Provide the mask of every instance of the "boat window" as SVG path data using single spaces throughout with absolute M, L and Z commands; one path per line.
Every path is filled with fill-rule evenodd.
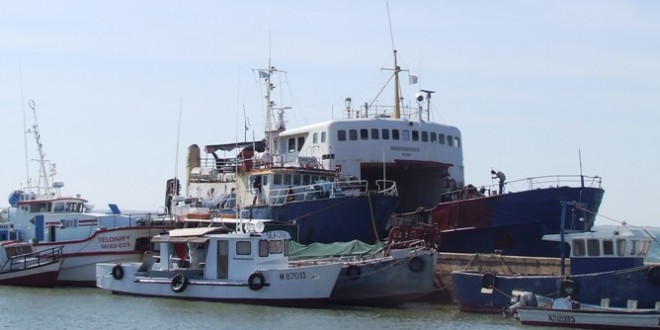
M 588 256 L 600 256 L 600 240 L 596 239 L 588 239 L 587 242 L 587 252 Z
M 355 141 L 356 139 L 357 141 L 357 130 L 355 129 L 350 129 L 349 132 L 349 140 Z
M 405 141 L 409 141 L 410 139 L 410 131 L 408 130 L 402 130 L 402 140 Z
M 259 256 L 262 257 L 268 257 L 269 255 L 269 244 L 268 240 L 260 240 L 259 243 Z
M 285 185 L 291 185 L 292 183 L 291 174 L 285 174 L 281 176 L 283 177 L 282 184 Z
M 435 143 L 437 142 L 437 134 L 435 132 L 431 132 L 430 135 L 430 142 Z
M 379 139 L 379 130 L 375 128 L 374 128 L 372 129 L 371 130 L 371 138 L 375 140 Z
M 274 174 L 273 177 L 273 185 L 281 185 L 282 183 L 282 175 L 280 174 Z
M 53 212 L 64 212 L 64 204 L 62 203 L 55 203 L 53 208 Z
M 322 132 L 321 135 L 321 143 L 325 143 L 326 141 L 326 132 Z
M 288 249 L 289 241 L 290 240 L 284 240 L 283 243 L 283 251 L 285 256 L 288 256 L 288 252 L 289 248 Z
M 424 142 L 428 142 L 429 138 L 429 133 L 426 131 L 422 131 L 422 141 Z
M 313 175 L 312 177 L 311 175 L 311 181 L 312 185 L 313 183 L 317 183 L 319 181 L 319 177 L 317 175 Z
M 618 239 L 617 242 L 617 255 L 620 256 L 624 256 L 625 254 L 626 244 L 626 240 L 624 239 Z
M 262 175 L 261 182 L 262 186 L 264 185 L 268 185 L 268 177 L 269 179 L 270 175 Z
M 648 254 L 651 244 L 651 242 L 649 241 L 642 241 L 642 245 L 643 245 L 641 249 L 639 254 L 644 256 Z
M 455 141 L 454 145 L 458 148 L 460 148 L 460 139 L 459 137 L 455 137 Z
M 606 239 L 604 240 L 603 241 L 603 255 L 607 255 L 612 256 L 614 255 L 614 243 L 612 240 Z
M 398 140 L 400 139 L 399 134 L 399 130 L 397 129 L 393 129 L 392 132 L 392 139 L 394 140 Z
M 251 242 L 249 241 L 237 241 L 236 244 L 236 254 L 239 255 L 250 255 L 251 253 Z
M 289 138 L 288 141 L 288 152 L 294 152 L 296 150 L 295 145 L 295 138 Z
M 579 257 L 581 256 L 585 256 L 585 248 L 584 241 L 580 239 L 574 239 L 572 242 L 572 254 Z
M 313 133 L 313 144 L 318 144 L 318 133 Z
M 268 240 L 269 252 L 272 254 L 282 254 L 283 252 L 283 241 L 281 240 L 270 240 L 269 242 Z
M 413 130 L 412 133 L 412 140 L 415 141 L 419 141 L 419 131 Z
M 302 181 L 301 175 L 293 175 L 293 185 L 296 186 L 300 186 L 301 184 L 301 179 Z
M 637 251 L 638 245 L 638 241 L 636 240 L 631 240 L 630 243 L 631 241 L 630 255 L 635 255 Z
M 60 227 L 63 228 L 71 228 L 76 227 L 77 220 L 73 219 L 64 219 L 60 220 Z
M 302 175 L 302 185 L 310 185 L 310 175 Z
M 368 132 L 369 133 L 368 129 L 360 129 L 360 139 L 362 140 L 366 140 L 370 137 L 369 136 Z
M 445 135 L 440 133 L 438 135 L 438 140 L 439 144 L 443 144 L 444 146 L 445 142 Z
M 448 146 L 453 146 L 453 137 L 451 135 L 447 135 L 447 142 Z
M 389 129 L 382 129 L 381 131 L 382 135 L 382 139 L 385 140 L 389 140 L 390 136 L 390 134 L 388 133 L 390 133 Z
M 217 274 L 218 278 L 223 279 L 228 279 L 228 249 L 229 251 L 228 244 L 228 240 L 219 240 L 217 243 Z
M 298 142 L 297 150 L 299 151 L 303 148 L 305 140 L 305 138 L 303 137 L 298 137 L 298 141 L 297 144 Z
M 339 141 L 345 141 L 346 139 L 346 131 L 344 130 L 338 130 L 338 135 L 337 137 Z

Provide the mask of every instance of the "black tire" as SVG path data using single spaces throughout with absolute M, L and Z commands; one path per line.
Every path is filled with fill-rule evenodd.
M 418 256 L 414 256 L 409 260 L 408 264 L 408 268 L 413 272 L 419 272 L 425 269 L 425 263 L 422 258 Z
M 346 275 L 349 279 L 353 280 L 359 278 L 361 275 L 361 270 L 358 266 L 354 265 L 349 265 L 346 270 Z
M 172 278 L 171 283 L 171 287 L 172 291 L 176 293 L 180 293 L 184 291 L 186 288 L 188 284 L 188 280 L 183 273 L 179 273 Z
M 481 280 L 481 286 L 482 288 L 491 289 L 495 288 L 497 280 L 496 275 L 493 273 L 486 273 L 482 275 Z
M 577 283 L 574 280 L 570 279 L 566 279 L 561 282 L 560 287 L 560 292 L 563 297 L 571 296 L 572 297 L 576 297 L 579 291 L 579 287 Z
M 111 271 L 112 276 L 115 280 L 119 280 L 123 278 L 124 274 L 124 270 L 122 266 L 119 263 L 112 268 L 112 273 Z
M 653 266 L 648 269 L 647 274 L 647 280 L 653 284 L 653 285 L 660 286 L 660 266 Z
M 263 275 L 259 272 L 254 272 L 256 273 L 251 274 L 249 278 L 248 279 L 248 285 L 250 289 L 256 291 L 256 290 L 260 290 L 265 284 L 265 279 Z

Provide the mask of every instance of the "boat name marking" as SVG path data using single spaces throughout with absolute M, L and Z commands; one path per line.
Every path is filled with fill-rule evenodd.
M 551 313 L 548 317 L 549 321 L 555 323 L 575 323 L 575 318 L 574 316 L 562 315 L 553 315 Z
M 390 146 L 390 150 L 395 151 L 414 152 L 419 152 L 420 150 L 420 148 L 416 147 L 395 146 Z
M 99 237 L 98 239 L 101 244 L 101 249 L 111 249 L 129 247 L 130 245 L 130 235 L 123 235 L 121 236 L 117 236 Z
M 305 279 L 306 277 L 306 273 L 304 272 L 292 272 L 290 273 L 281 273 L 280 276 L 280 280 L 294 280 Z

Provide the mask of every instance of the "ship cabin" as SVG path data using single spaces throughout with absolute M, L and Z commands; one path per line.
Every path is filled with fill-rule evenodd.
M 564 241 L 570 248 L 571 275 L 611 271 L 644 266 L 644 259 L 648 253 L 653 239 L 646 230 L 622 227 L 614 230 L 604 230 L 566 234 L 564 236 Z M 543 236 L 545 240 L 561 242 L 561 236 L 557 234 Z
M 464 185 L 462 146 L 461 134 L 458 128 L 446 125 L 403 119 L 393 119 L 381 117 L 332 120 L 280 132 L 275 145 L 275 153 L 281 154 L 285 161 L 303 157 L 308 157 L 318 159 L 322 168 L 339 170 L 344 175 L 367 181 L 370 186 L 375 186 L 378 180 L 393 180 L 396 184 L 400 199 L 398 212 L 412 211 L 420 207 L 431 207 L 440 201 L 442 193 Z M 428 189 L 434 187 L 439 189 Z

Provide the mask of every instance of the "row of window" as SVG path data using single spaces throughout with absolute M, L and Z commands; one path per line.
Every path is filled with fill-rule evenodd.
M 460 138 L 450 135 L 446 135 L 442 133 L 430 132 L 427 131 L 390 129 L 384 128 L 380 129 L 376 128 L 368 129 L 365 128 L 361 129 L 337 130 L 337 139 L 340 141 L 375 140 L 416 141 L 436 143 L 444 145 L 460 147 Z M 288 138 L 288 152 L 300 151 L 305 141 L 304 137 Z M 326 132 L 319 133 L 312 133 L 312 144 L 326 143 Z
M 616 256 L 625 256 L 646 255 L 650 247 L 650 242 L 644 241 L 630 240 L 628 246 L 626 246 L 628 241 L 624 239 L 617 239 L 616 241 L 604 239 L 606 240 L 602 240 L 602 256 L 614 256 L 616 252 Z M 601 256 L 601 247 L 599 239 L 587 239 L 586 242 L 581 239 L 577 239 L 572 242 L 574 256 Z
M 271 254 L 281 254 L 288 255 L 287 241 L 283 240 L 259 240 L 259 257 L 267 257 Z M 252 255 L 252 247 L 250 241 L 236 241 L 236 255 Z

